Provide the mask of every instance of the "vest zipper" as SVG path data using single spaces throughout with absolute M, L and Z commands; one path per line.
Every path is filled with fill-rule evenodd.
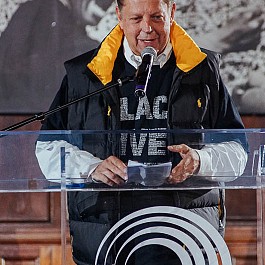
M 171 112 L 172 107 L 172 103 L 174 98 L 176 97 L 178 89 L 179 89 L 181 81 L 184 75 L 184 72 L 180 72 L 176 78 L 176 80 L 175 84 L 178 84 L 173 86 L 169 94 L 168 107 L 168 112 L 167 125 L 168 129 L 172 129 L 173 128 L 172 121 L 172 110 Z M 173 81 L 174 83 L 174 80 Z

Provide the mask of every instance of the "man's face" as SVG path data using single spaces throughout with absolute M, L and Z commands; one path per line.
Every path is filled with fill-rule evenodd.
M 124 5 L 120 11 L 117 7 L 116 11 L 120 25 L 128 41 L 130 47 L 135 54 L 140 55 L 144 48 L 148 46 L 151 46 L 157 50 L 159 55 L 164 50 L 166 46 L 169 39 L 170 27 L 173 21 L 176 7 L 175 3 L 169 6 L 162 0 L 124 0 Z
M 113 0 L 103 0 L 105 1 L 99 0 L 71 0 L 72 9 L 79 22 L 81 22 L 81 24 L 87 25 L 95 25 L 102 19 L 105 14 L 105 11 L 110 7 L 113 2 Z

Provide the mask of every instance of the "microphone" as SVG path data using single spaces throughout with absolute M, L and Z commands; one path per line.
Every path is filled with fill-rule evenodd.
M 146 95 L 146 91 L 149 79 L 151 75 L 151 70 L 154 60 L 157 56 L 157 51 L 152 47 L 145 47 L 141 54 L 142 60 L 142 62 L 138 68 L 135 75 L 136 84 L 135 91 L 135 96 L 139 98 L 141 98 L 145 96 Z

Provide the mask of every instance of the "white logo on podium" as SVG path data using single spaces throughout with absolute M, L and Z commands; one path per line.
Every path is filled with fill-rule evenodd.
M 114 264 L 116 264 L 122 252 L 127 248 L 127 257 L 123 265 L 128 264 L 130 257 L 140 248 L 150 245 L 158 245 L 163 246 L 173 251 L 176 255 L 183 265 L 218 265 L 217 252 L 219 253 L 221 264 L 226 265 L 232 265 L 231 258 L 228 248 L 223 238 L 213 226 L 203 218 L 198 215 L 186 210 L 176 207 L 161 206 L 143 209 L 128 215 L 113 226 L 104 238 L 99 247 L 96 256 L 95 265 L 99 265 L 99 256 L 105 257 L 104 265 L 107 265 L 107 260 L 116 242 L 122 238 L 124 239 L 119 245 L 120 247 L 116 255 Z M 128 245 L 136 239 L 138 243 L 132 247 Z M 130 231 L 136 231 L 134 234 L 130 233 L 128 237 L 124 236 Z

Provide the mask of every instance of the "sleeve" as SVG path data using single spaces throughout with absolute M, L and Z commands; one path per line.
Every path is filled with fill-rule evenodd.
M 55 132 L 59 130 L 68 130 L 68 109 L 66 108 L 52 114 L 44 120 L 41 130 L 54 130 L 54 132 L 41 134 L 38 138 L 36 145 L 35 153 L 40 167 L 46 179 L 56 182 L 60 182 L 61 175 L 60 162 L 60 151 L 61 147 L 65 147 L 66 157 L 66 177 L 71 179 L 72 182 L 85 182 L 93 170 L 103 161 L 86 151 L 82 150 L 83 140 L 82 135 L 74 134 L 76 135 L 63 134 Z M 51 105 L 50 110 L 52 110 L 59 106 L 62 106 L 68 102 L 68 83 L 67 76 L 65 76 L 61 86 Z
M 206 143 L 202 149 L 197 151 L 200 158 L 200 167 L 198 175 L 203 176 L 212 176 L 211 180 L 221 181 L 219 177 L 223 177 L 222 181 L 232 180 L 231 176 L 237 177 L 243 174 L 248 158 L 248 144 L 246 135 L 243 130 L 244 126 L 238 111 L 220 75 L 217 63 L 214 68 L 215 72 L 212 82 L 217 79 L 219 90 L 213 92 L 211 102 L 212 113 L 216 113 L 215 117 L 212 117 L 214 121 L 212 129 L 230 129 L 228 133 L 220 133 L 216 132 L 205 134 L 204 142 Z M 233 128 L 238 130 L 233 132 Z
M 67 142 L 62 140 L 58 141 L 54 141 L 38 141 L 36 145 L 35 153 L 41 169 L 46 179 L 53 182 L 60 182 L 61 177 L 60 158 L 60 151 L 61 147 L 65 147 L 66 157 L 66 161 L 65 163 L 66 167 L 65 171 L 67 180 L 68 178 L 74 183 L 81 183 L 86 182 L 93 170 L 103 161 L 86 151 L 81 150 L 77 147 Z
M 211 180 L 216 181 L 224 181 L 230 181 L 243 174 L 247 161 L 248 156 L 242 145 L 237 142 L 232 141 L 230 142 L 224 142 L 216 144 L 210 144 L 206 145 L 200 150 L 196 150 L 199 155 L 200 159 L 200 168 L 197 174 L 199 176 L 210 177 Z

